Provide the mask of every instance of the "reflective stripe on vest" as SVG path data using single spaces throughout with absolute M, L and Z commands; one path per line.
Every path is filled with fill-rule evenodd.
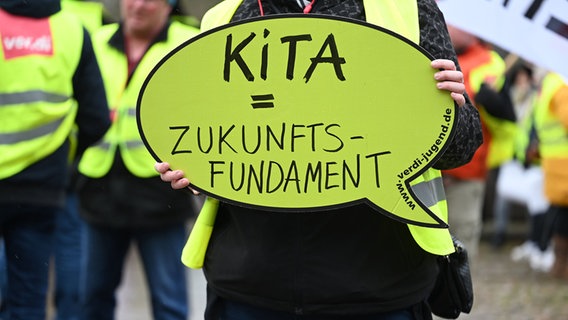
M 11 145 L 22 142 L 28 141 L 42 137 L 52 133 L 56 132 L 63 122 L 65 118 L 61 118 L 50 123 L 28 130 L 15 133 L 0 133 L 0 145 Z
M 144 145 L 140 137 L 136 120 L 136 104 L 140 90 L 147 76 L 158 62 L 168 53 L 180 44 L 199 32 L 197 29 L 182 24 L 178 22 L 172 22 L 168 30 L 168 40 L 154 43 L 144 55 L 127 85 L 128 72 L 127 68 L 128 64 L 125 54 L 115 48 L 109 46 L 108 41 L 118 31 L 118 24 L 107 25 L 102 27 L 93 36 L 93 43 L 96 55 L 99 57 L 101 73 L 104 81 L 109 106 L 114 112 L 113 123 L 100 143 L 86 150 L 79 165 L 79 169 L 81 173 L 92 178 L 99 178 L 107 174 L 114 162 L 115 153 L 119 149 L 123 162 L 130 173 L 141 178 L 153 177 L 159 174 L 152 168 L 155 161 Z
M 31 90 L 26 92 L 10 93 L 0 93 L 0 108 L 3 106 L 7 106 L 17 104 L 25 104 L 38 102 L 55 103 L 62 103 L 67 101 L 71 97 L 64 95 L 38 90 Z
M 567 85 L 560 75 L 553 73 L 549 73 L 543 80 L 542 88 L 535 107 L 535 119 L 539 140 L 539 150 L 542 156 L 547 158 L 552 157 L 561 156 L 565 157 L 568 153 L 568 132 L 557 117 L 550 111 L 550 104 L 555 93 L 563 86 Z
M 0 42 L 0 119 L 0 179 L 15 175 L 54 152 L 63 144 L 69 135 L 73 126 L 77 109 L 76 101 L 71 98 L 73 94 L 72 78 L 79 63 L 82 49 L 83 33 L 80 23 L 75 17 L 60 12 L 48 18 L 36 19 L 25 28 L 18 27 L 24 17 L 13 16 L 0 9 L 0 34 L 2 38 Z M 10 46 L 11 42 L 22 37 L 29 40 L 32 46 Z
M 441 176 L 431 180 L 418 182 L 417 184 L 411 186 L 411 188 L 414 193 L 422 202 L 422 203 L 428 207 L 436 206 L 440 201 L 446 201 L 445 191 L 443 185 L 442 177 Z
M 367 21 L 393 31 L 406 37 L 418 45 L 420 36 L 418 9 L 416 0 L 363 0 Z M 431 168 L 411 183 L 411 188 L 418 198 L 434 213 L 444 221 L 448 220 L 446 199 L 441 177 L 441 171 Z M 455 251 L 449 230 L 445 228 L 428 228 L 408 224 L 409 229 L 415 240 L 425 251 L 440 255 L 446 255 Z M 206 31 L 230 22 L 242 0 L 225 0 L 212 8 L 203 16 L 201 30 Z M 207 245 L 207 241 L 201 244 Z

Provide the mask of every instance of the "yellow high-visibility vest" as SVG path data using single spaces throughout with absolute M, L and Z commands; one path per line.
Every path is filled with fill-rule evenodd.
M 86 150 L 79 164 L 79 171 L 86 176 L 93 178 L 100 178 L 106 175 L 113 165 L 115 154 L 118 150 L 126 167 L 133 175 L 142 178 L 157 176 L 157 172 L 153 168 L 154 160 L 142 142 L 137 126 L 136 115 L 136 107 L 138 95 L 145 80 L 156 64 L 168 53 L 182 43 L 198 33 L 198 29 L 173 21 L 169 27 L 167 41 L 156 43 L 150 47 L 138 65 L 127 86 L 128 76 L 128 65 L 127 58 L 124 53 L 108 45 L 108 40 L 118 31 L 118 24 L 105 25 L 93 35 L 93 44 L 98 58 L 107 96 L 108 103 L 114 121 L 102 141 Z
M 0 136 L 0 179 L 12 176 L 51 154 L 63 144 L 69 135 L 73 126 L 77 110 L 77 104 L 73 97 L 72 79 L 79 63 L 82 50 L 83 30 L 78 19 L 61 11 L 49 18 L 35 19 L 25 28 L 18 28 L 16 23 L 11 23 L 12 19 L 30 19 L 11 15 L 0 9 L 0 17 L 3 21 L 0 25 Z M 27 44 L 17 43 L 18 39 L 27 39 Z
M 512 159 L 514 154 L 515 137 L 518 130 L 516 122 L 508 120 L 497 118 L 489 114 L 483 107 L 479 109 L 480 114 L 491 134 L 491 138 L 488 149 L 486 163 L 488 168 L 495 168 Z M 490 61 L 481 66 L 476 68 L 470 72 L 470 84 L 474 92 L 479 92 L 481 86 L 489 75 L 496 78 L 494 87 L 498 89 L 502 88 L 504 84 L 504 74 L 506 67 L 505 60 L 496 52 L 491 50 L 490 57 Z
M 554 114 L 550 111 L 550 103 L 555 93 L 563 86 L 568 85 L 560 75 L 555 73 L 550 73 L 544 78 L 535 109 L 535 123 L 538 134 L 539 142 L 539 151 L 542 158 L 564 157 L 568 157 L 568 131 Z
M 61 3 L 62 10 L 73 14 L 77 16 L 88 31 L 92 33 L 102 26 L 104 9 L 104 5 L 99 2 L 88 1 L 74 0 L 62 0 Z

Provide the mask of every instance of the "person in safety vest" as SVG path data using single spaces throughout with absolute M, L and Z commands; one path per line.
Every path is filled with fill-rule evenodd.
M 516 64 L 512 64 L 502 76 L 502 84 L 491 86 L 485 83 L 481 85 L 480 89 L 474 98 L 478 106 L 483 108 L 481 113 L 482 121 L 485 119 L 491 135 L 487 159 L 488 172 L 485 187 L 482 218 L 492 217 L 494 228 L 492 244 L 495 248 L 500 248 L 506 241 L 509 212 L 514 209 L 513 203 L 497 192 L 497 185 L 501 170 L 503 166 L 514 160 L 515 154 L 515 142 L 519 129 L 527 114 L 527 110 L 532 102 L 532 98 L 528 95 L 520 102 L 518 95 L 523 87 L 530 92 L 532 79 L 527 74 L 527 69 L 518 67 L 522 64 L 517 60 Z M 514 57 L 510 54 L 508 58 Z M 495 88 L 500 85 L 500 89 Z
M 554 261 L 550 273 L 554 277 L 568 279 L 568 81 L 558 74 L 552 72 L 547 74 L 543 80 L 535 108 L 535 126 L 539 141 L 538 149 L 544 174 L 544 188 L 545 194 L 550 203 L 550 208 L 547 214 L 554 217 L 552 233 L 552 243 L 554 255 Z
M 45 319 L 49 264 L 53 249 L 56 218 L 65 205 L 70 173 L 69 156 L 72 148 L 79 157 L 87 147 L 100 140 L 110 125 L 110 118 L 102 79 L 88 32 L 74 16 L 61 11 L 60 0 L 2 0 L 0 4 L 0 141 L 0 229 L 5 244 L 6 276 L 6 294 L 2 301 L 5 311 L 1 318 L 12 319 Z M 76 127 L 76 139 L 70 139 L 73 127 Z
M 510 99 L 499 99 L 498 94 L 505 71 L 505 62 L 491 47 L 474 35 L 449 24 L 448 28 L 453 45 L 457 52 L 459 61 L 464 77 L 467 92 L 480 112 L 482 125 L 483 143 L 474 155 L 470 162 L 460 167 L 443 171 L 444 182 L 446 189 L 449 217 L 449 223 L 451 230 L 464 244 L 471 256 L 476 256 L 481 235 L 482 223 L 482 216 L 489 165 L 489 157 L 496 152 L 506 152 L 504 159 L 511 159 L 513 151 L 513 146 L 503 142 L 507 148 L 499 147 L 493 138 L 501 132 L 504 123 L 510 124 L 513 129 L 512 135 L 516 131 L 515 116 Z M 496 146 L 495 151 L 490 147 Z
M 514 159 L 502 165 L 497 182 L 496 196 L 504 198 L 510 203 L 502 212 L 495 210 L 495 220 L 504 220 L 500 222 L 495 222 L 496 231 L 498 223 L 503 229 L 507 224 L 509 211 L 513 208 L 512 203 L 523 206 L 528 213 L 527 236 L 525 242 L 511 249 L 511 260 L 516 261 L 527 261 L 533 270 L 543 272 L 549 272 L 555 256 L 550 245 L 551 237 L 549 218 L 548 212 L 549 204 L 544 194 L 543 176 L 538 149 L 538 136 L 535 129 L 535 104 L 541 79 L 542 68 L 520 61 L 511 69 L 510 77 L 511 81 L 510 91 L 517 118 L 518 129 L 514 141 Z
M 115 312 L 116 292 L 121 282 L 121 277 L 128 250 L 134 242 L 143 264 L 148 285 L 154 318 L 186 320 L 188 316 L 188 301 L 184 267 L 179 258 L 186 236 L 185 223 L 193 214 L 193 196 L 185 192 L 176 191 L 164 185 L 152 167 L 155 161 L 144 146 L 137 129 L 136 110 L 138 95 L 146 78 L 154 66 L 169 52 L 198 33 L 198 29 L 171 20 L 170 16 L 175 0 L 121 0 L 121 22 L 105 25 L 92 34 L 95 52 L 100 63 L 112 119 L 111 128 L 100 142 L 86 151 L 79 164 L 79 187 L 80 213 L 86 222 L 86 262 L 84 270 L 82 320 L 112 319 Z
M 79 319 L 80 311 L 80 288 L 82 252 L 84 235 L 84 221 L 80 218 L 78 200 L 76 192 L 76 167 L 79 160 L 71 149 L 70 160 L 73 172 L 68 191 L 66 205 L 57 216 L 56 225 L 56 232 L 54 248 L 54 261 L 53 303 L 56 320 Z M 103 4 L 99 2 L 82 0 L 61 0 L 62 11 L 76 16 L 91 34 L 103 24 L 105 9 Z M 71 137 L 73 142 L 77 132 L 73 131 Z
M 437 258 L 454 251 L 448 229 L 434 229 L 409 225 L 377 213 L 365 204 L 319 212 L 284 213 L 240 207 L 224 202 L 220 202 L 203 266 L 208 283 L 208 300 L 205 319 L 350 319 L 433 319 L 427 300 L 438 275 Z M 201 26 L 205 30 L 220 25 L 262 15 L 300 13 L 345 16 L 374 23 L 404 34 L 439 59 L 432 62 L 432 68 L 441 69 L 435 76 L 439 89 L 448 91 L 459 106 L 456 134 L 445 153 L 435 165 L 430 177 L 424 180 L 432 189 L 443 190 L 439 170 L 457 167 L 468 162 L 482 140 L 478 113 L 467 97 L 455 55 L 442 14 L 434 0 L 395 0 L 387 1 L 349 0 L 284 1 L 280 0 L 225 0 L 204 15 Z M 169 170 L 169 163 L 163 162 L 154 165 L 163 179 L 175 189 L 188 187 L 189 182 L 181 170 Z M 446 217 L 445 199 L 442 192 L 434 205 Z M 392 86 L 405 86 L 397 83 Z

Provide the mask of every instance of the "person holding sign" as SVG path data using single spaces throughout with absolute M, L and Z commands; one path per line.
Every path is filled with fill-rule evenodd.
M 72 176 L 68 191 L 66 205 L 57 216 L 56 225 L 56 235 L 53 258 L 54 264 L 54 275 L 53 302 L 56 315 L 54 319 L 59 320 L 79 319 L 80 311 L 80 293 L 82 246 L 84 223 L 79 214 L 79 207 L 75 184 L 77 173 L 78 159 L 72 159 Z M 86 29 L 90 34 L 103 25 L 105 10 L 103 3 L 80 0 L 61 0 L 62 12 L 67 12 L 79 18 Z
M 411 225 L 381 214 L 365 202 L 317 211 L 302 210 L 291 212 L 247 207 L 226 201 L 208 201 L 204 208 L 218 215 L 208 223 L 213 224 L 212 236 L 207 248 L 203 268 L 208 281 L 208 303 L 204 319 L 350 319 L 432 319 L 427 301 L 438 274 L 437 257 L 451 253 L 453 248 L 448 229 Z M 444 20 L 434 0 L 394 0 L 390 1 L 344 0 L 318 0 L 314 2 L 271 0 L 226 0 L 207 12 L 201 24 L 204 31 L 228 23 L 265 15 L 296 13 L 317 14 L 348 17 L 382 26 L 404 35 L 429 52 L 436 59 L 430 63 L 432 68 L 439 69 L 432 84 L 432 92 L 437 93 L 436 87 L 451 96 L 458 106 L 452 138 L 442 156 L 421 176 L 424 193 L 431 201 L 428 208 L 438 213 L 437 217 L 447 222 L 447 214 L 439 170 L 457 167 L 468 162 L 482 140 L 478 113 L 465 93 L 462 73 L 458 71 L 456 54 L 453 50 Z M 158 162 L 154 167 L 175 190 L 188 187 L 190 182 L 182 170 L 170 170 L 169 162 Z M 406 95 L 412 95 L 415 89 L 405 89 L 405 83 L 392 83 L 393 89 L 403 87 Z M 394 136 L 404 130 L 413 131 L 401 122 L 398 131 L 389 132 Z M 350 113 L 359 111 L 355 104 L 347 106 Z M 377 112 L 362 117 L 381 118 L 381 113 Z M 371 57 L 381 60 L 378 52 Z M 453 107 L 454 101 L 444 94 Z M 358 91 L 350 91 L 355 99 Z M 415 109 L 425 107 L 416 103 Z M 403 62 L 384 61 L 390 64 Z
M 121 5 L 122 22 L 103 26 L 93 34 L 95 52 L 100 63 L 112 119 L 112 125 L 102 141 L 88 149 L 79 163 L 79 186 L 80 212 L 86 223 L 86 241 L 84 278 L 83 285 L 82 319 L 113 319 L 116 305 L 115 294 L 121 280 L 125 259 L 131 244 L 135 242 L 142 261 L 151 297 L 153 314 L 155 319 L 184 320 L 188 317 L 187 292 L 184 267 L 177 258 L 181 251 L 186 234 L 185 223 L 193 213 L 192 199 L 185 192 L 175 191 L 164 185 L 151 167 L 153 160 L 146 152 L 138 134 L 135 118 L 135 108 L 138 94 L 144 80 L 153 66 L 167 53 L 197 33 L 197 29 L 170 20 L 170 14 L 175 4 L 174 0 L 122 0 Z

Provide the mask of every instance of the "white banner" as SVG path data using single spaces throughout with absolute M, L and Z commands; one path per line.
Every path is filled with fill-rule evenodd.
M 438 0 L 438 4 L 446 19 L 447 23 L 474 34 L 481 38 L 517 55 L 537 65 L 561 74 L 568 80 L 568 0 Z

